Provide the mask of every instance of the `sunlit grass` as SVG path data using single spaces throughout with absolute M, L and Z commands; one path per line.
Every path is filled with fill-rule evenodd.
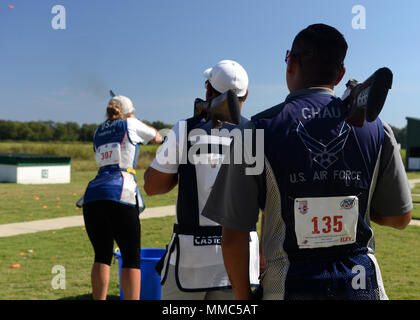
M 97 166 L 94 157 L 93 147 L 92 143 L 74 142 L 30 142 L 25 141 L 21 142 L 0 142 L 0 153 L 22 153 L 37 154 L 54 155 L 67 156 L 71 157 L 72 163 L 72 171 L 88 171 L 97 170 Z M 139 169 L 146 169 L 155 156 L 158 145 L 140 145 L 140 156 L 137 167 Z
M 76 207 L 76 203 L 85 191 L 89 181 L 95 177 L 97 171 L 76 171 L 71 173 L 71 183 L 66 184 L 25 185 L 13 183 L 0 183 L 0 195 L 2 199 L 0 202 L 0 224 L 29 221 L 34 220 L 55 218 L 82 214 L 80 209 Z M 146 207 L 153 207 L 171 205 L 175 205 L 177 193 L 177 187 L 167 194 L 150 197 L 146 195 L 143 189 L 144 182 L 143 178 L 144 170 L 137 170 L 137 182 L 146 204 Z
M 53 231 L 40 232 L 35 234 L 22 235 L 6 238 L 0 238 L 0 296 L 0 300 L 67 299 L 91 299 L 90 272 L 94 257 L 92 248 L 84 227 L 76 227 Z M 174 216 L 142 220 L 142 248 L 164 248 L 170 238 L 174 221 Z M 118 261 L 111 265 L 111 275 L 109 287 L 109 299 L 119 299 Z M 66 284 L 66 289 L 53 289 L 51 283 L 55 274 L 51 273 L 54 265 L 61 265 L 65 268 Z M 19 268 L 11 268 L 12 265 L 19 265 Z
M 90 276 L 90 271 L 93 260 L 93 252 L 85 230 L 81 227 L 53 231 L 49 231 L 6 238 L 0 238 L 0 299 L 91 299 Z M 376 257 L 379 263 L 386 291 L 390 299 L 396 300 L 411 299 L 420 300 L 420 271 L 418 267 L 420 263 L 420 227 L 410 226 L 402 231 L 374 225 L 377 252 Z M 142 220 L 142 248 L 164 248 L 171 238 L 174 216 L 168 217 Z M 51 272 L 53 265 L 63 265 L 66 270 L 66 290 L 54 290 L 51 286 L 51 282 L 54 276 Z M 109 289 L 109 297 L 114 300 L 119 298 L 118 261 L 111 266 L 111 277 Z M 10 266 L 20 264 L 20 268 L 10 268 Z

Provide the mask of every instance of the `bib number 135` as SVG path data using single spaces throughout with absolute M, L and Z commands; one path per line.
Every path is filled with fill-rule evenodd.
M 357 224 L 359 215 L 358 200 L 357 196 L 343 196 L 341 197 L 303 198 L 295 199 L 294 211 L 296 240 L 300 249 L 321 248 L 344 245 L 356 242 Z
M 325 216 L 321 218 L 317 217 L 312 217 L 313 229 L 312 234 L 321 234 L 322 231 L 322 233 L 327 234 L 333 231 L 334 232 L 341 232 L 343 228 L 343 216 L 339 215 L 341 216 Z M 320 230 L 321 227 L 321 231 Z

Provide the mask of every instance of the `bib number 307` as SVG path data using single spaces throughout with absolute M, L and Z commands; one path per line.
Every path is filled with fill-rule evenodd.
M 343 197 L 305 198 L 301 198 L 295 199 L 294 213 L 295 221 L 295 230 L 297 241 L 299 248 L 315 248 L 328 247 L 348 244 L 356 242 L 356 238 L 358 215 L 358 198 L 354 196 L 345 196 Z
M 119 164 L 120 162 L 121 157 L 120 144 L 118 143 L 110 143 L 108 144 L 102 145 L 97 148 L 96 153 L 96 160 L 100 167 L 108 165 L 112 165 Z

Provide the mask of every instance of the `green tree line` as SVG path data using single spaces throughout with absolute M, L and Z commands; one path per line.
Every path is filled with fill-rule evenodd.
M 80 125 L 75 122 L 67 122 L 63 123 L 50 121 L 36 121 L 24 122 L 4 120 L 0 120 L 0 141 L 8 140 L 29 141 L 76 141 L 91 142 L 95 131 L 99 124 L 86 124 Z M 407 128 L 398 128 L 391 126 L 397 141 L 403 149 L 406 147 L 406 140 Z M 172 124 L 167 124 L 160 121 L 155 121 L 151 122 L 147 121 L 142 121 L 145 123 L 159 130 L 166 128 L 171 128 Z
M 94 133 L 98 126 L 98 124 L 84 124 L 80 125 L 75 122 L 65 122 L 65 123 L 49 121 L 36 121 L 24 122 L 5 120 L 0 120 L 0 141 L 8 140 L 23 141 L 57 141 L 74 142 L 78 141 L 89 142 L 93 140 Z M 160 121 L 148 122 L 150 121 L 142 121 L 145 123 L 159 130 L 172 127 L 172 125 L 166 124 Z

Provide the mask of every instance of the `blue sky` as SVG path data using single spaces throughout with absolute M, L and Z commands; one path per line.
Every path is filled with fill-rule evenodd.
M 284 52 L 290 48 L 293 38 L 300 30 L 313 23 L 331 24 L 343 33 L 349 45 L 346 61 L 347 73 L 343 82 L 335 88 L 338 95 L 343 94 L 345 82 L 351 77 L 363 80 L 379 67 L 388 66 L 394 73 L 394 83 L 381 116 L 384 120 L 397 127 L 403 127 L 406 123 L 405 116 L 420 117 L 420 81 L 419 0 L 394 1 L 388 0 L 295 0 L 291 1 L 271 0 L 89 0 L 0 0 L 0 119 L 28 121 L 32 120 L 75 121 L 79 123 L 99 123 L 103 120 L 109 89 L 131 98 L 136 106 L 136 116 L 141 119 L 171 123 L 192 115 L 194 98 L 205 97 L 203 71 L 223 59 L 236 60 L 244 66 L 250 77 L 249 96 L 243 108 L 244 116 L 250 116 L 283 101 L 288 93 L 285 81 Z M 66 8 L 66 30 L 54 30 L 50 24 L 54 16 L 50 11 L 58 3 Z M 366 8 L 366 30 L 352 29 L 352 7 L 361 4 Z

